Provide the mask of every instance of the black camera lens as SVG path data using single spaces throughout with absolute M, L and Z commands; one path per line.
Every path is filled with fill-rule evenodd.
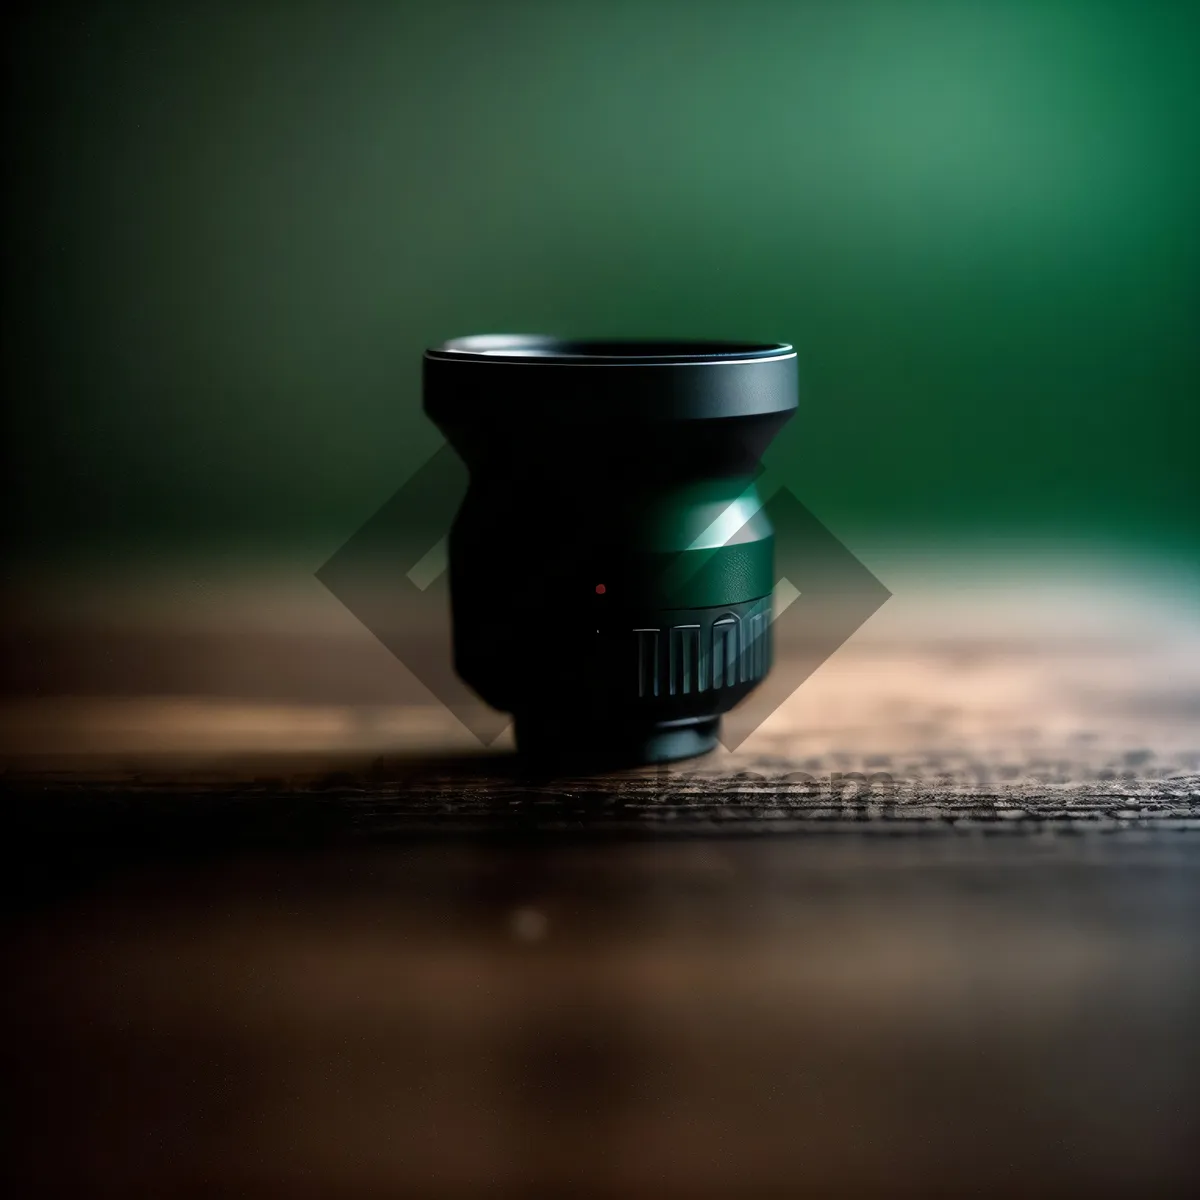
M 469 468 L 469 485 L 448 539 L 456 672 L 490 705 L 514 716 L 518 750 L 544 758 L 614 764 L 660 762 L 699 754 L 716 746 L 720 716 L 752 691 L 770 668 L 774 544 L 772 530 L 754 482 L 762 453 L 797 407 L 796 355 L 790 345 L 695 341 L 569 341 L 537 336 L 491 335 L 459 338 L 425 352 L 424 408 Z

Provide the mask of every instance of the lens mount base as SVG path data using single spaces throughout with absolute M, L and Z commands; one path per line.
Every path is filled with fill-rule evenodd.
M 566 724 L 531 715 L 515 718 L 515 736 L 518 752 L 541 761 L 552 761 L 578 768 L 609 768 L 676 761 L 706 754 L 717 747 L 720 727 L 720 716 L 709 716 L 614 726 L 606 723 L 594 725 L 586 720 Z

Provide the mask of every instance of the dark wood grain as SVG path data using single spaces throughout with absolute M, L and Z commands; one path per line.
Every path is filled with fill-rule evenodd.
M 540 771 L 477 741 L 419 693 L 388 698 L 383 663 L 365 686 L 354 678 L 367 653 L 318 655 L 302 688 L 220 669 L 221 652 L 237 660 L 238 626 L 203 655 L 126 673 L 116 688 L 95 628 L 44 634 L 59 647 L 46 687 L 11 686 L 3 715 L 7 881 L 5 1028 L 11 1194 L 296 1197 L 565 1193 L 609 1196 L 1188 1195 L 1200 1184 L 1200 658 L 1155 619 L 1133 633 L 1047 630 L 935 637 L 900 624 L 848 646 L 742 747 L 668 769 L 595 775 Z M 258 664 L 292 662 L 305 633 L 257 642 Z M 61 638 L 94 645 L 80 675 Z

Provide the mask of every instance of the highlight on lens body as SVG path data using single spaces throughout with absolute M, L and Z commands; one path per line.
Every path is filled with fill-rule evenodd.
M 790 345 L 699 341 L 565 340 L 517 334 L 457 338 L 425 352 L 423 405 L 467 466 L 470 483 L 449 535 L 449 562 L 455 669 L 490 706 L 513 715 L 518 750 L 537 758 L 616 764 L 667 761 L 702 753 L 716 746 L 720 717 L 752 691 L 770 670 L 774 536 L 753 481 L 763 452 L 797 407 L 796 354 Z

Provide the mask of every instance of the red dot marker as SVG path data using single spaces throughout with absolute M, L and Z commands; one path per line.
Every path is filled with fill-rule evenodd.
M 596 585 L 595 590 L 596 594 L 602 595 L 606 593 L 606 586 L 602 583 Z

